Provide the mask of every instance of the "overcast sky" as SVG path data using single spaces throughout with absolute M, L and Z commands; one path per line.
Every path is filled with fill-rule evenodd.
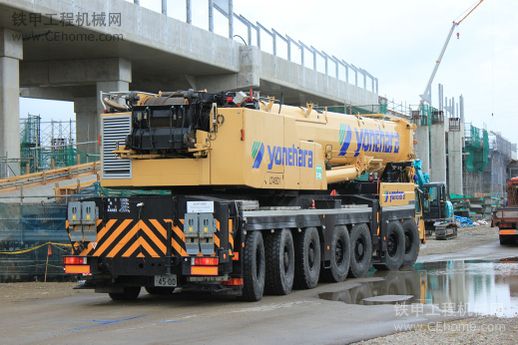
M 365 69 L 379 79 L 380 95 L 410 104 L 418 103 L 453 20 L 458 18 L 475 0 L 325 0 L 318 1 L 304 0 L 264 0 L 258 1 L 234 0 L 234 12 L 243 15 L 253 22 L 260 21 L 265 27 L 270 27 Z M 518 0 L 486 0 L 455 32 L 436 77 L 433 88 L 433 101 L 437 102 L 437 82 L 444 84 L 446 96 L 458 98 L 461 93 L 465 98 L 466 121 L 481 127 L 485 124 L 488 129 L 501 132 L 506 138 L 518 143 L 518 36 Z M 21 116 L 25 116 L 27 112 L 40 113 L 45 117 L 68 118 L 73 109 L 71 103 L 49 106 L 37 101 L 21 100 Z M 206 13 L 206 0 L 192 0 L 194 13 Z M 148 7 L 156 8 L 160 0 L 140 0 Z M 181 5 L 182 0 L 169 0 L 169 10 Z M 194 18 L 202 27 L 206 22 L 206 14 Z M 171 15 L 181 18 L 184 13 L 180 12 Z M 224 27 L 219 20 L 216 26 Z

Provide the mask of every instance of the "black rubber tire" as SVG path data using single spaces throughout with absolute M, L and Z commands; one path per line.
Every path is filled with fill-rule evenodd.
M 322 271 L 322 278 L 327 282 L 341 282 L 345 280 L 349 272 L 351 259 L 351 243 L 348 230 L 346 226 L 341 225 L 334 228 L 333 235 L 330 246 L 331 256 L 329 268 Z
M 265 288 L 265 293 L 275 295 L 284 295 L 289 294 L 292 290 L 294 282 L 295 270 L 295 253 L 293 237 L 291 231 L 287 229 L 278 230 L 271 234 L 265 236 L 266 267 Z
M 243 277 L 244 283 L 242 291 L 242 299 L 246 301 L 258 301 L 263 297 L 265 284 L 265 251 L 262 233 L 258 231 L 252 231 L 247 234 L 246 238 L 245 247 L 243 250 Z
M 416 224 L 414 220 L 409 220 L 403 221 L 402 227 L 404 232 L 405 238 L 405 249 L 403 262 L 403 266 L 413 266 L 417 259 L 419 253 L 420 247 L 420 243 L 418 229 Z
M 509 236 L 505 236 L 505 235 L 503 236 L 499 236 L 499 239 L 500 245 L 510 245 L 515 243 L 514 238 Z
M 349 276 L 356 278 L 365 277 L 367 274 L 371 266 L 373 248 L 372 247 L 372 241 L 369 227 L 365 224 L 356 224 L 351 230 L 350 235 L 351 251 Z
M 294 287 L 298 289 L 310 289 L 316 287 L 319 280 L 321 264 L 321 247 L 319 235 L 317 228 L 313 227 L 305 228 L 304 230 L 295 237 L 295 276 Z
M 393 271 L 398 270 L 402 267 L 404 259 L 405 249 L 405 236 L 404 231 L 402 226 L 399 222 L 395 221 L 396 222 L 390 222 L 387 226 L 386 236 L 387 238 L 387 250 L 385 254 L 385 260 L 384 264 L 387 269 Z
M 137 287 L 125 287 L 123 288 L 123 292 L 117 293 L 109 293 L 110 298 L 114 301 L 128 301 L 137 299 L 140 293 L 141 287 L 139 286 Z
M 172 295 L 174 291 L 175 288 L 173 287 L 160 287 L 150 286 L 146 286 L 145 288 L 146 292 L 151 295 L 164 296 Z

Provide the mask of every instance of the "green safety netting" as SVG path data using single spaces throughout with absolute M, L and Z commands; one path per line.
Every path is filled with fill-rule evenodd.
M 466 136 L 464 153 L 465 151 L 465 159 L 464 164 L 467 172 L 483 172 L 487 166 L 489 162 L 489 143 L 488 132 L 484 129 L 480 129 L 476 127 L 471 125 L 469 131 Z

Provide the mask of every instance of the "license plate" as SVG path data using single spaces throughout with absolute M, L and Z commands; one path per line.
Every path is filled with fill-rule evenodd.
M 165 275 L 155 275 L 154 278 L 154 286 L 157 287 L 176 287 L 177 285 L 177 276 L 174 274 L 167 274 Z

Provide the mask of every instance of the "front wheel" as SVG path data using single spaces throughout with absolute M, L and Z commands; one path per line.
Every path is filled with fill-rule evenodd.
M 388 270 L 398 270 L 403 265 L 405 252 L 405 234 L 402 225 L 396 221 L 388 224 L 386 238 L 387 236 L 387 249 L 385 253 L 385 260 L 384 264 Z
M 410 266 L 414 265 L 417 259 L 420 247 L 418 230 L 417 226 L 413 220 L 406 220 L 402 225 L 405 237 L 405 250 L 403 264 L 405 266 Z
M 258 301 L 263 297 L 265 284 L 265 251 L 262 233 L 258 231 L 251 231 L 246 237 L 245 247 L 243 250 L 243 277 L 244 283 L 242 293 L 242 298 L 246 301 Z
M 137 299 L 140 293 L 141 287 L 139 286 L 137 287 L 124 287 L 122 292 L 116 292 L 109 293 L 110 298 L 115 301 L 126 301 L 133 300 Z

